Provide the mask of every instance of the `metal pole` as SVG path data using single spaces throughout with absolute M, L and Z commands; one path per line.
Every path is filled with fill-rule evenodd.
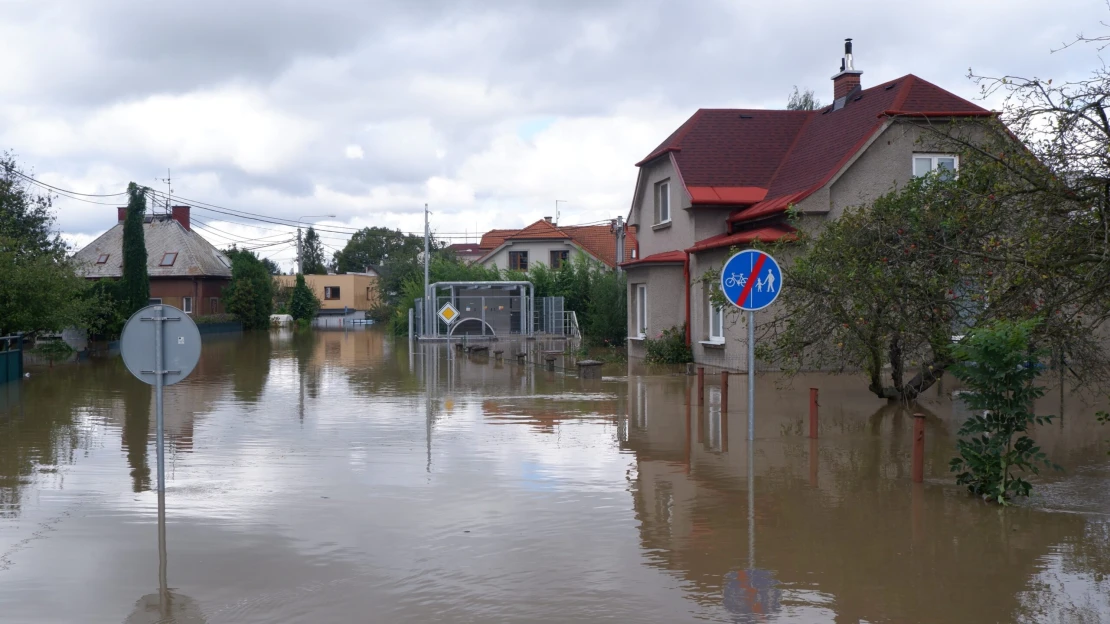
M 424 207 L 425 217 L 424 248 L 424 281 L 425 303 L 425 335 L 432 334 L 430 330 L 432 319 L 434 304 L 429 301 L 429 286 L 430 238 L 429 219 L 428 204 L 426 203 Z
M 297 232 L 297 273 L 303 274 L 302 247 L 301 240 L 301 229 L 298 225 Z
M 155 324 L 155 364 L 156 414 L 156 447 L 158 492 L 163 493 L 165 489 L 164 470 L 164 425 L 163 402 L 164 365 L 163 324 L 164 319 L 161 306 L 156 306 L 154 311 L 155 315 L 153 319 Z
M 411 353 L 414 334 L 414 325 L 413 327 L 414 319 L 414 310 L 410 307 L 408 310 L 408 339 L 410 352 Z
M 754 490 L 754 443 L 750 438 L 747 446 L 748 458 L 748 514 L 749 534 L 748 557 L 748 566 L 749 570 L 755 570 L 755 518 L 754 507 L 755 503 Z
M 166 540 L 165 517 L 165 492 L 161 490 L 158 493 L 158 541 L 159 563 L 160 603 L 163 617 L 170 615 L 170 605 L 168 589 L 167 570 L 167 555 Z
M 748 440 L 754 440 L 755 426 L 754 422 L 755 414 L 755 355 L 754 351 L 755 345 L 755 316 L 754 311 L 749 311 L 748 316 Z

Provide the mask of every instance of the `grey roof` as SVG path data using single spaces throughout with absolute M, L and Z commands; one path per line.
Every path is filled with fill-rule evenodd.
M 176 221 L 164 215 L 154 215 L 144 226 L 148 273 L 152 277 L 231 277 L 230 260 L 196 232 L 187 230 Z M 74 259 L 81 267 L 82 274 L 89 278 L 122 277 L 122 245 L 124 224 L 120 222 L 74 255 Z M 171 267 L 159 266 L 166 252 L 176 252 L 178 256 Z M 102 254 L 109 254 L 107 262 L 103 264 L 96 264 Z

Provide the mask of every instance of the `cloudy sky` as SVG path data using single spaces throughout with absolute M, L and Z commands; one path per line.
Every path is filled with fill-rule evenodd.
M 827 103 L 845 37 L 852 37 L 865 88 L 911 72 L 970 99 L 978 94 L 966 72 L 1023 74 L 1064 79 L 1084 74 L 1099 62 L 1092 47 L 1050 52 L 1080 31 L 1097 34 L 1110 14 L 1104 0 L 1044 0 L 891 2 L 587 0 L 538 1 L 196 0 L 180 2 L 0 0 L 0 44 L 5 60 L 0 89 L 0 150 L 12 150 L 24 168 L 51 185 L 85 193 L 116 193 L 130 181 L 165 189 L 166 170 L 171 169 L 174 193 L 192 201 L 291 220 L 314 214 L 336 229 L 377 225 L 422 232 L 422 204 L 431 204 L 433 229 L 454 241 L 492 227 L 519 227 L 553 212 L 557 199 L 564 224 L 591 222 L 628 213 L 637 162 L 698 107 L 782 107 L 793 86 L 812 89 Z M 58 226 L 74 244 L 83 245 L 115 222 L 112 206 L 59 198 Z M 287 228 L 193 208 L 213 243 L 283 240 Z M 287 264 L 293 248 L 280 244 L 264 250 Z M 330 232 L 323 242 L 341 249 L 344 235 Z

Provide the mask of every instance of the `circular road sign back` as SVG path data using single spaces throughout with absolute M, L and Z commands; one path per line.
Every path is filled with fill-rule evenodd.
M 201 337 L 197 326 L 189 316 L 177 308 L 165 304 L 145 306 L 130 317 L 123 329 L 120 344 L 121 354 L 128 369 L 134 376 L 150 385 L 156 384 L 155 366 L 155 323 L 162 322 L 163 361 L 163 385 L 171 385 L 180 381 L 190 374 L 198 362 L 201 349 Z M 160 321 L 151 320 L 159 315 L 170 320 Z
M 744 250 L 731 257 L 725 264 L 721 272 L 721 288 L 727 299 L 735 306 L 748 311 L 758 310 L 767 307 L 778 297 L 782 287 L 782 275 L 778 263 L 768 254 L 755 250 Z

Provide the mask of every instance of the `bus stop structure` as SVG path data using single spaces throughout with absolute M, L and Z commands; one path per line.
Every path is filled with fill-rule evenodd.
M 452 338 L 466 336 L 468 340 L 494 339 L 511 336 L 534 338 L 537 332 L 545 334 L 566 335 L 568 323 L 562 297 L 545 297 L 537 304 L 534 285 L 526 281 L 461 281 L 457 282 L 438 282 L 430 285 L 424 299 L 417 302 L 414 316 L 413 331 L 422 340 L 448 340 Z M 440 317 L 439 312 L 449 302 L 459 314 L 449 324 Z

